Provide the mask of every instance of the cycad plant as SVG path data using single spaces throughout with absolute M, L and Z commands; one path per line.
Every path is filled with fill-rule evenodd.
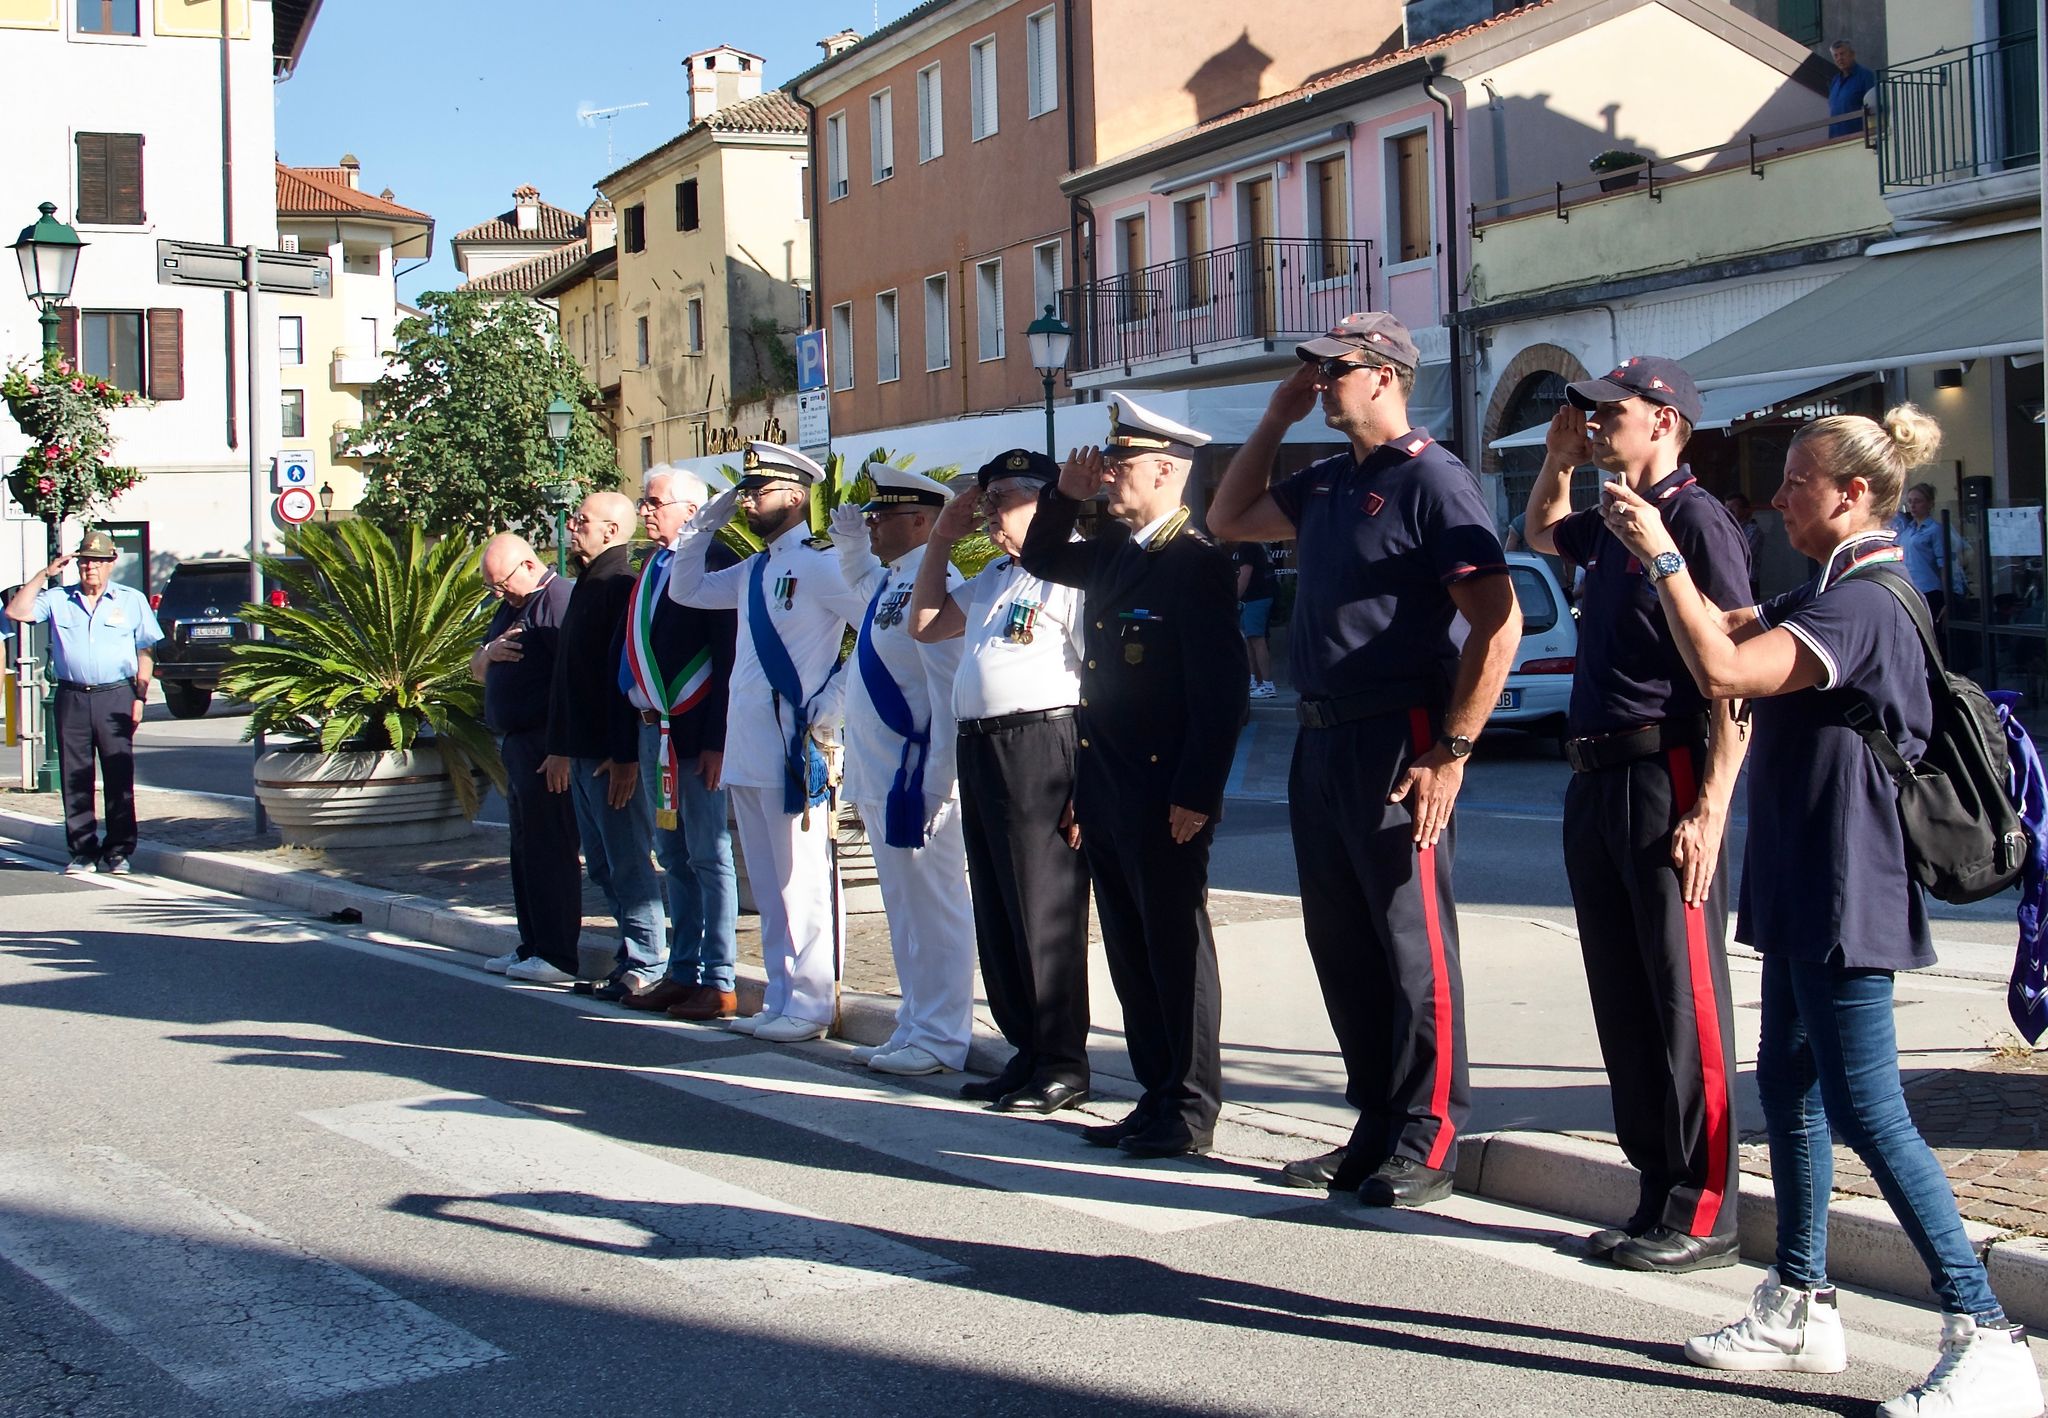
M 261 627 L 265 638 L 237 645 L 220 687 L 253 706 L 245 738 L 259 732 L 315 738 L 322 750 L 409 750 L 430 730 L 464 813 L 473 819 L 481 805 L 476 772 L 504 792 L 504 771 L 494 740 L 482 721 L 482 687 L 469 677 L 469 662 L 493 613 L 480 575 L 481 550 L 453 537 L 428 546 L 419 527 L 408 529 L 402 546 L 373 522 L 353 519 L 334 526 L 307 524 L 286 536 L 287 558 L 262 558 L 264 572 L 287 591 L 288 604 L 244 607 L 243 616 Z

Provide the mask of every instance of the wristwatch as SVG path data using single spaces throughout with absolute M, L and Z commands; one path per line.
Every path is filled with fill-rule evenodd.
M 1473 752 L 1473 741 L 1470 737 L 1462 735 L 1445 735 L 1438 738 L 1438 743 L 1448 751 L 1453 759 L 1463 760 Z
M 1647 568 L 1649 579 L 1653 584 L 1661 581 L 1681 570 L 1687 565 L 1681 554 L 1675 551 L 1667 551 L 1658 554 L 1651 559 Z

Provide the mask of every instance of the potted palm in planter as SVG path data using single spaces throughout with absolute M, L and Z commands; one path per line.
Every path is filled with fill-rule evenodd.
M 1603 192 L 1630 188 L 1637 185 L 1650 159 L 1643 153 L 1623 149 L 1611 149 L 1598 154 L 1589 161 L 1589 169 L 1600 176 L 1599 186 Z
M 246 737 L 260 733 L 296 740 L 261 756 L 256 766 L 256 793 L 288 844 L 314 847 L 387 846 L 439 841 L 464 834 L 480 808 L 484 781 L 504 790 L 504 774 L 495 743 L 482 722 L 482 691 L 467 669 L 492 612 L 480 574 L 481 550 L 451 538 L 428 547 L 419 528 L 410 528 L 400 544 L 370 521 L 353 520 L 329 526 L 309 524 L 288 535 L 285 558 L 263 558 L 263 569 L 287 592 L 287 604 L 244 608 L 266 637 L 236 646 L 220 687 L 253 706 Z

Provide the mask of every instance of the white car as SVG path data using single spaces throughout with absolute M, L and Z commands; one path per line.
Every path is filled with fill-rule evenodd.
M 1488 721 L 1489 727 L 1506 726 L 1563 739 L 1577 648 L 1576 621 L 1558 579 L 1545 558 L 1535 553 L 1507 552 L 1511 581 L 1523 616 L 1523 634 L 1502 693 Z

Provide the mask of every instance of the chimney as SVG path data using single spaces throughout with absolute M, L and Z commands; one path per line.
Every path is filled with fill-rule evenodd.
M 537 232 L 539 224 L 539 194 L 536 188 L 527 183 L 514 190 L 514 224 L 520 232 Z
M 692 54 L 683 61 L 689 79 L 690 121 L 692 125 L 702 122 L 720 109 L 759 95 L 762 90 L 762 61 L 760 57 L 722 45 Z
M 341 158 L 338 165 L 342 170 L 348 185 L 352 190 L 360 190 L 360 161 L 351 153 L 345 153 Z
M 861 41 L 862 36 L 856 31 L 844 30 L 817 42 L 824 51 L 827 60 L 835 58 Z
M 601 197 L 591 204 L 586 213 L 586 233 L 588 237 L 590 251 L 594 253 L 613 247 L 616 243 L 616 218 L 613 203 Z
M 1523 0 L 1404 0 L 1404 46 L 1414 46 L 1428 42 L 1450 32 L 1487 21 L 1499 13 L 1514 7 Z

